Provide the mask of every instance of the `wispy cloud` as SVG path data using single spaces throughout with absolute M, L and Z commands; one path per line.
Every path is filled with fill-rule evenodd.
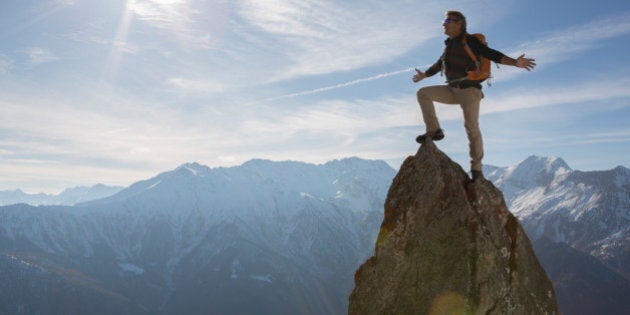
M 581 102 L 593 102 L 614 99 L 619 99 L 630 98 L 630 89 L 627 88 L 630 81 L 626 78 L 617 78 L 617 79 L 604 82 L 584 82 L 571 84 L 567 86 L 545 86 L 533 89 L 531 88 L 526 91 L 519 89 L 509 91 L 501 95 L 497 95 L 484 101 L 484 113 L 490 113 L 510 111 L 531 108 Z
M 499 94 L 495 94 L 482 100 L 481 115 L 521 110 L 542 107 L 576 103 L 591 102 L 595 103 L 609 100 L 630 98 L 630 91 L 627 87 L 630 80 L 621 77 L 606 81 L 591 80 L 579 82 L 573 82 L 559 86 L 555 85 L 551 86 L 528 87 L 527 89 L 515 88 L 504 90 Z M 460 106 L 447 105 L 436 103 L 436 112 L 441 121 L 462 120 L 462 114 Z M 406 104 L 417 104 L 414 94 L 391 99 L 386 102 Z M 409 119 L 404 119 L 400 122 L 409 123 Z M 419 111 L 419 107 L 414 109 Z
M 56 2 L 62 5 L 68 6 L 72 6 L 76 4 L 77 0 L 56 0 Z
M 598 47 L 602 41 L 623 36 L 630 34 L 630 11 L 628 11 L 592 21 L 582 25 L 577 25 L 564 29 L 548 33 L 540 38 L 523 43 L 517 47 L 509 49 L 506 53 L 512 57 L 516 57 L 524 53 L 529 57 L 536 59 L 539 67 L 545 67 L 555 63 L 578 58 L 580 54 L 591 49 Z M 492 75 L 499 80 L 508 80 L 525 73 L 522 69 L 518 69 L 511 67 L 502 67 L 501 71 L 497 71 Z
M 12 67 L 13 63 L 13 61 L 8 57 L 4 55 L 0 54 L 0 74 L 2 74 L 7 73 L 10 68 Z
M 9 48 L 0 57 L 0 74 L 4 72 L 0 105 L 0 185 L 26 174 L 40 183 L 66 177 L 71 184 L 81 179 L 106 181 L 110 178 L 137 180 L 193 160 L 212 165 L 236 164 L 254 157 L 319 162 L 350 155 L 390 159 L 417 149 L 412 137 L 424 127 L 411 80 L 414 62 L 433 62 L 441 52 L 443 34 L 439 26 L 445 3 L 427 0 L 361 1 L 302 0 L 126 0 L 125 11 L 87 9 L 90 4 L 84 1 L 52 0 L 17 11 L 20 23 L 1 31 Z M 525 82 L 527 90 L 513 82 L 495 85 L 483 102 L 482 113 L 491 119 L 490 114 L 565 104 L 589 102 L 610 104 L 630 98 L 626 88 L 630 82 L 620 74 L 626 71 L 621 65 L 615 74 L 606 73 L 606 77 L 578 76 L 547 85 Z M 544 34 L 519 33 L 534 39 L 520 46 L 496 47 L 513 56 L 524 52 L 538 60 L 540 67 L 569 65 L 601 45 L 612 47 L 611 42 L 629 34 L 628 13 L 624 13 Z M 473 2 L 457 0 L 448 4 L 465 12 L 471 21 L 496 27 L 496 21 L 512 13 L 514 1 L 482 0 Z M 459 106 L 436 106 L 441 121 L 455 126 L 462 119 Z M 60 67 L 35 67 L 13 73 L 18 61 L 38 64 L 58 60 Z M 495 72 L 498 81 L 528 72 L 504 66 Z M 456 145 L 466 157 L 466 141 L 464 132 L 449 137 L 448 146 Z M 588 141 L 625 141 L 627 135 L 592 137 Z M 441 84 L 443 80 L 438 76 L 423 84 Z M 32 47 L 24 46 L 22 38 L 31 38 Z M 578 68 L 574 73 L 584 73 L 589 70 Z M 358 94 L 346 93 L 352 86 Z
M 172 26 L 182 20 L 187 20 L 186 13 L 181 11 L 182 7 L 187 5 L 188 1 L 184 0 L 173 0 L 169 1 L 151 0 L 132 0 L 129 4 L 132 11 L 138 15 L 140 19 L 144 20 L 153 21 L 162 27 Z
M 189 47 L 202 48 L 206 48 L 210 47 L 211 43 L 221 37 L 228 19 L 228 13 L 229 3 L 221 1 L 185 0 L 133 0 L 128 3 L 129 9 L 134 15 L 137 20 L 144 22 L 156 28 L 180 44 Z
M 535 57 L 540 65 L 546 66 L 572 58 L 581 52 L 594 48 L 603 40 L 630 34 L 630 13 L 624 13 L 591 22 L 582 26 L 577 26 L 551 33 L 539 39 L 524 43 L 517 48 L 512 49 L 508 55 L 515 56 L 527 51 L 527 56 Z M 266 16 L 262 12 L 257 11 L 251 15 L 261 16 L 257 22 L 272 31 L 289 35 L 302 36 L 309 34 L 317 35 L 315 31 L 301 30 L 306 26 L 298 26 L 299 21 L 291 20 L 282 14 Z M 271 97 L 253 103 L 264 102 L 309 95 L 347 87 L 366 82 L 376 80 L 403 73 L 413 71 L 413 68 L 407 68 L 358 79 L 333 85 Z M 507 81 L 525 73 L 522 69 L 504 66 L 494 72 L 493 79 Z M 277 12 L 297 15 L 298 9 L 275 2 Z M 248 9 L 253 10 L 259 6 L 254 6 Z M 611 23 L 611 21 L 622 21 L 619 23 Z M 279 27 L 284 23 L 289 25 L 283 27 Z
M 280 112 L 276 109 L 259 106 L 257 114 L 245 118 L 242 124 L 238 126 L 239 133 L 245 136 L 242 140 L 246 143 L 267 143 L 273 139 L 282 139 L 282 141 L 293 141 L 300 138 L 304 138 L 304 144 L 294 144 L 293 146 L 300 147 L 304 145 L 309 146 L 311 142 L 323 142 L 336 147 L 347 145 L 362 134 L 369 133 L 377 133 L 382 130 L 420 124 L 420 114 L 418 106 L 414 104 L 413 99 L 405 97 L 385 98 L 369 100 L 330 100 L 317 102 L 308 107 L 294 106 L 289 105 L 290 110 Z M 281 143 L 279 147 L 286 147 Z
M 39 47 L 30 47 L 23 52 L 28 56 L 30 64 L 40 64 L 58 60 L 59 58 L 49 50 Z
M 416 2 L 402 1 L 384 3 L 374 2 L 369 4 L 320 0 L 269 0 L 253 1 L 237 0 L 229 3 L 221 1 L 177 0 L 168 1 L 148 0 L 129 1 L 128 8 L 135 18 L 132 28 L 141 24 L 150 26 L 186 47 L 191 47 L 186 52 L 193 54 L 199 49 L 209 49 L 200 59 L 181 62 L 187 67 L 192 63 L 202 63 L 201 69 L 232 69 L 222 78 L 225 85 L 242 85 L 244 81 L 255 82 L 259 86 L 268 83 L 287 82 L 299 77 L 344 72 L 393 61 L 398 57 L 408 53 L 429 39 L 441 36 L 438 14 L 443 14 L 442 4 L 429 1 Z
M 76 42 L 81 43 L 97 44 L 102 45 L 107 45 L 112 42 L 102 34 L 105 33 L 104 26 L 104 21 L 100 20 L 86 24 L 77 29 L 63 35 L 61 36 L 63 37 Z
M 232 113 L 229 121 L 219 114 L 211 114 L 198 118 L 199 122 L 192 118 L 179 107 L 169 107 L 152 104 L 148 106 L 142 101 L 130 95 L 113 95 L 102 89 L 102 97 L 78 95 L 77 98 L 83 99 L 83 106 L 72 106 L 76 101 L 68 98 L 58 99 L 41 98 L 30 95 L 23 95 L 10 97 L 14 101 L 0 101 L 0 133 L 10 131 L 10 134 L 0 134 L 0 149 L 16 153 L 0 155 L 0 159 L 10 164 L 18 160 L 71 162 L 76 165 L 100 164 L 104 167 L 130 165 L 139 169 L 172 167 L 172 161 L 190 161 L 214 152 L 219 148 L 233 145 L 232 134 L 237 120 Z M 82 85 L 78 90 L 88 90 L 94 86 Z
M 598 45 L 601 41 L 630 34 L 630 11 L 599 19 L 598 19 L 583 25 L 578 25 L 551 33 L 543 38 L 522 44 L 518 49 L 527 49 L 527 52 L 546 62 L 556 62 L 574 58 L 579 53 L 593 48 Z
M 186 24 L 191 22 L 191 18 L 187 15 L 191 12 L 188 8 L 188 1 L 184 0 L 161 1 L 157 0 L 133 0 L 128 3 L 129 8 L 140 20 L 147 21 L 160 28 L 177 32 L 186 29 Z
M 608 143 L 630 143 L 630 129 L 617 132 L 612 132 L 581 134 L 556 137 L 551 137 L 548 139 L 541 139 L 542 142 L 549 146 L 563 146 L 584 145 Z
M 31 12 L 35 12 L 35 14 L 31 15 L 27 18 L 23 19 L 7 28 L 0 30 L 0 37 L 10 34 L 18 33 L 22 31 L 30 28 L 36 25 L 59 12 L 65 8 L 74 4 L 74 1 L 68 0 L 54 0 L 52 1 L 42 1 L 36 2 L 35 9 Z M 3 6 L 3 10 L 9 8 Z
M 271 80 L 281 80 L 298 76 L 322 74 L 350 70 L 390 61 L 397 56 L 404 54 L 420 43 L 439 34 L 439 27 L 434 18 L 421 18 L 422 12 L 417 12 L 417 5 L 407 2 L 394 4 L 390 3 L 373 3 L 368 7 L 359 3 L 349 4 L 332 1 L 318 1 L 271 0 L 267 1 L 243 1 L 239 3 L 239 14 L 245 21 L 267 37 L 266 43 L 255 43 L 259 45 L 269 45 L 269 49 L 273 47 L 284 47 L 282 51 L 284 64 Z M 427 1 L 424 8 L 429 15 L 435 5 Z
M 276 124 L 277 128 L 271 123 L 259 123 L 273 129 L 267 131 L 271 133 L 284 131 L 295 132 L 306 132 L 310 130 L 326 130 L 332 132 L 346 131 L 357 132 L 369 132 L 375 129 L 374 123 L 378 121 L 378 129 L 398 128 L 415 125 L 422 126 L 422 120 L 417 102 L 414 95 L 402 95 L 370 100 L 322 101 L 308 108 L 295 107 L 294 112 L 275 118 L 280 119 L 281 123 Z M 591 102 L 595 103 L 609 100 L 630 98 L 630 90 L 626 88 L 630 84 L 630 80 L 619 78 L 614 83 L 606 82 L 597 83 L 589 82 L 574 82 L 570 84 L 571 88 L 566 88 L 555 86 L 543 86 L 536 88 L 529 88 L 525 91 L 518 88 L 506 90 L 501 94 L 492 96 L 482 101 L 482 115 L 541 107 L 575 103 Z M 445 105 L 436 103 L 436 109 L 441 121 L 462 120 L 461 107 Z M 257 133 L 253 129 L 248 132 Z
M 226 89 L 225 85 L 215 80 L 196 80 L 178 77 L 169 79 L 165 83 L 170 86 L 174 87 L 182 91 L 189 92 L 208 94 L 224 92 Z

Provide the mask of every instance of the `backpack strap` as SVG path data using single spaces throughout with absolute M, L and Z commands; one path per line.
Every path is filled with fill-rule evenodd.
M 441 67 L 440 74 L 443 78 L 446 67 L 446 60 L 445 60 L 448 47 L 447 45 L 444 49 L 443 53 L 440 58 L 441 62 Z
M 467 41 L 467 37 L 471 35 L 467 34 L 466 34 L 462 37 L 462 41 L 464 48 L 468 55 L 475 63 L 476 68 L 479 69 L 480 63 L 477 57 L 473 52 L 469 46 Z

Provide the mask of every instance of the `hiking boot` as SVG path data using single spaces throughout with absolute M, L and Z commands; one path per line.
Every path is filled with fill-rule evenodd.
M 444 134 L 442 129 L 437 129 L 436 131 L 432 132 L 428 132 L 424 134 L 420 135 L 416 138 L 416 142 L 422 144 L 427 138 L 431 138 L 434 141 L 438 141 L 443 139 L 444 138 Z
M 478 170 L 473 170 L 471 171 L 472 175 L 472 180 L 473 182 L 477 182 L 485 179 L 483 175 L 482 171 Z

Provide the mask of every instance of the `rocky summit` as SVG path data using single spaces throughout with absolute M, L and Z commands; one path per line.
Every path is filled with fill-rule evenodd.
M 507 209 L 502 193 L 490 182 L 485 180 L 471 181 L 465 171 L 431 142 L 422 145 L 415 156 L 408 157 L 402 165 L 389 190 L 383 219 L 374 254 L 355 272 L 355 287 L 350 296 L 349 314 L 559 314 L 553 287 L 535 255 L 529 240 L 517 219 Z

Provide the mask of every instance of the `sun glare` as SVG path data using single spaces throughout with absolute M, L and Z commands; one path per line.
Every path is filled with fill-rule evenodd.
M 132 17 L 132 9 L 135 2 L 134 0 L 128 0 L 123 11 L 117 30 L 115 39 L 112 42 L 112 46 L 108 60 L 108 61 L 104 70 L 104 76 L 108 79 L 114 79 L 116 78 L 124 49 L 120 47 L 125 47 Z

